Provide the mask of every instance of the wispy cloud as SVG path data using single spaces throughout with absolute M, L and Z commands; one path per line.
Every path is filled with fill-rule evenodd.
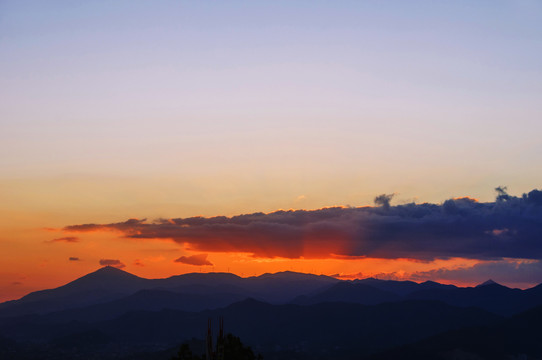
M 186 256 L 182 256 L 175 260 L 173 261 L 176 262 L 190 265 L 203 266 L 212 266 L 213 264 L 208 260 L 207 259 L 208 254 L 197 254 L 199 255 Z
M 57 242 L 75 243 L 80 241 L 78 237 L 70 236 L 65 236 L 67 237 L 62 237 L 53 239 L 46 242 L 52 243 Z
M 367 278 L 368 276 L 365 274 L 361 272 L 357 272 L 359 273 L 354 273 L 348 274 L 338 273 L 330 275 L 332 277 L 342 280 L 351 280 Z
M 118 268 L 124 268 L 126 265 L 119 260 L 117 259 L 102 259 L 98 262 L 102 266 L 110 266 Z

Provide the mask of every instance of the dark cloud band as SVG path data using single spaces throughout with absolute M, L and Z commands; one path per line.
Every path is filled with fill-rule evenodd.
M 132 219 L 122 223 L 73 225 L 63 228 L 66 232 L 107 231 L 118 231 L 126 237 L 136 239 L 170 239 L 186 245 L 193 250 L 208 252 L 247 252 L 257 257 L 314 258 L 324 258 L 332 256 L 343 256 L 387 258 L 407 258 L 423 260 L 457 257 L 490 260 L 509 258 L 542 259 L 542 191 L 534 190 L 520 197 L 510 196 L 500 187 L 496 202 L 481 203 L 468 197 L 448 200 L 441 204 L 411 204 L 390 206 L 388 197 L 376 207 L 335 207 L 316 210 L 278 211 L 271 213 L 258 213 L 227 217 L 197 217 L 160 220 L 150 223 L 144 220 Z

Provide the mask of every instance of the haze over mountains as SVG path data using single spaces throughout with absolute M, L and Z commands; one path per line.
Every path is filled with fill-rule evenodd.
M 268 358 L 284 359 L 345 358 L 372 356 L 397 346 L 423 347 L 425 338 L 456 330 L 457 338 L 464 339 L 461 330 L 475 325 L 487 333 L 503 327 L 511 321 L 522 331 L 532 330 L 521 313 L 528 310 L 537 314 L 542 310 L 542 284 L 527 290 L 513 289 L 488 281 L 476 287 L 464 288 L 432 282 L 390 281 L 374 279 L 343 281 L 327 276 L 287 272 L 243 278 L 227 273 L 193 273 L 162 279 L 144 279 L 113 267 L 105 267 L 58 288 L 31 293 L 18 300 L 0 303 L 0 356 L 8 354 L 14 359 L 32 358 L 32 351 L 39 351 L 53 358 L 135 358 L 169 358 L 176 345 L 192 338 L 204 338 L 208 318 L 224 317 L 227 332 L 232 332 Z

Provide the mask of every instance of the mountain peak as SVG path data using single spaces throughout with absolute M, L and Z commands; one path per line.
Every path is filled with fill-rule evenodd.
M 429 286 L 440 285 L 440 283 L 430 280 L 427 280 L 423 282 L 422 281 L 421 285 L 425 285 Z
M 80 288 L 81 286 L 85 287 L 89 286 L 103 288 L 110 287 L 118 290 L 128 288 L 130 289 L 134 287 L 139 288 L 143 283 L 148 282 L 148 280 L 135 275 L 115 267 L 109 266 L 105 266 L 97 270 L 81 277 L 64 286 Z
M 72 305 L 77 302 L 84 303 L 89 300 L 89 294 L 96 294 L 94 296 L 102 299 L 112 295 L 110 294 L 130 294 L 143 288 L 150 281 L 117 268 L 109 266 L 105 266 L 57 288 L 38 291 L 28 294 L 20 299 L 26 301 L 48 301 L 55 298 L 64 300 L 58 302 L 59 306 L 65 309 L 67 305 L 62 302 L 69 298 Z
M 95 273 L 126 273 L 126 271 L 125 271 L 113 266 L 107 265 L 108 266 L 104 266 L 94 272 Z
M 309 273 L 305 273 L 290 271 L 281 271 L 283 272 L 269 273 L 265 273 L 258 276 L 253 276 L 249 279 L 270 279 L 291 280 L 295 281 L 296 280 L 300 281 L 312 279 L 311 280 L 331 281 L 334 282 L 339 280 L 325 275 L 318 275 Z
M 488 280 L 476 286 L 476 287 L 480 287 L 490 285 L 499 285 L 499 284 L 491 279 L 488 279 Z
M 137 276 L 116 267 L 110 266 L 104 266 L 95 271 L 88 274 L 82 277 L 82 278 L 95 277 L 130 277 L 137 278 Z

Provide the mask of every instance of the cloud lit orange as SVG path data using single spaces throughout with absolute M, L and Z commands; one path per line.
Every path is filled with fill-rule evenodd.
M 262 258 L 329 258 L 334 256 L 394 259 L 404 258 L 425 261 L 458 257 L 482 260 L 495 260 L 505 258 L 536 259 L 542 257 L 542 247 L 537 239 L 542 231 L 542 203 L 539 190 L 534 190 L 522 197 L 510 197 L 493 202 L 481 203 L 472 198 L 464 197 L 447 200 L 441 204 L 412 204 L 389 206 L 390 196 L 377 197 L 380 207 L 338 207 L 313 210 L 290 210 L 232 216 L 178 218 L 149 222 L 145 220 L 131 219 L 121 223 L 72 225 L 64 227 L 65 232 L 81 233 L 99 231 L 119 232 L 127 239 L 169 239 L 186 246 L 187 250 L 209 252 L 243 252 Z

